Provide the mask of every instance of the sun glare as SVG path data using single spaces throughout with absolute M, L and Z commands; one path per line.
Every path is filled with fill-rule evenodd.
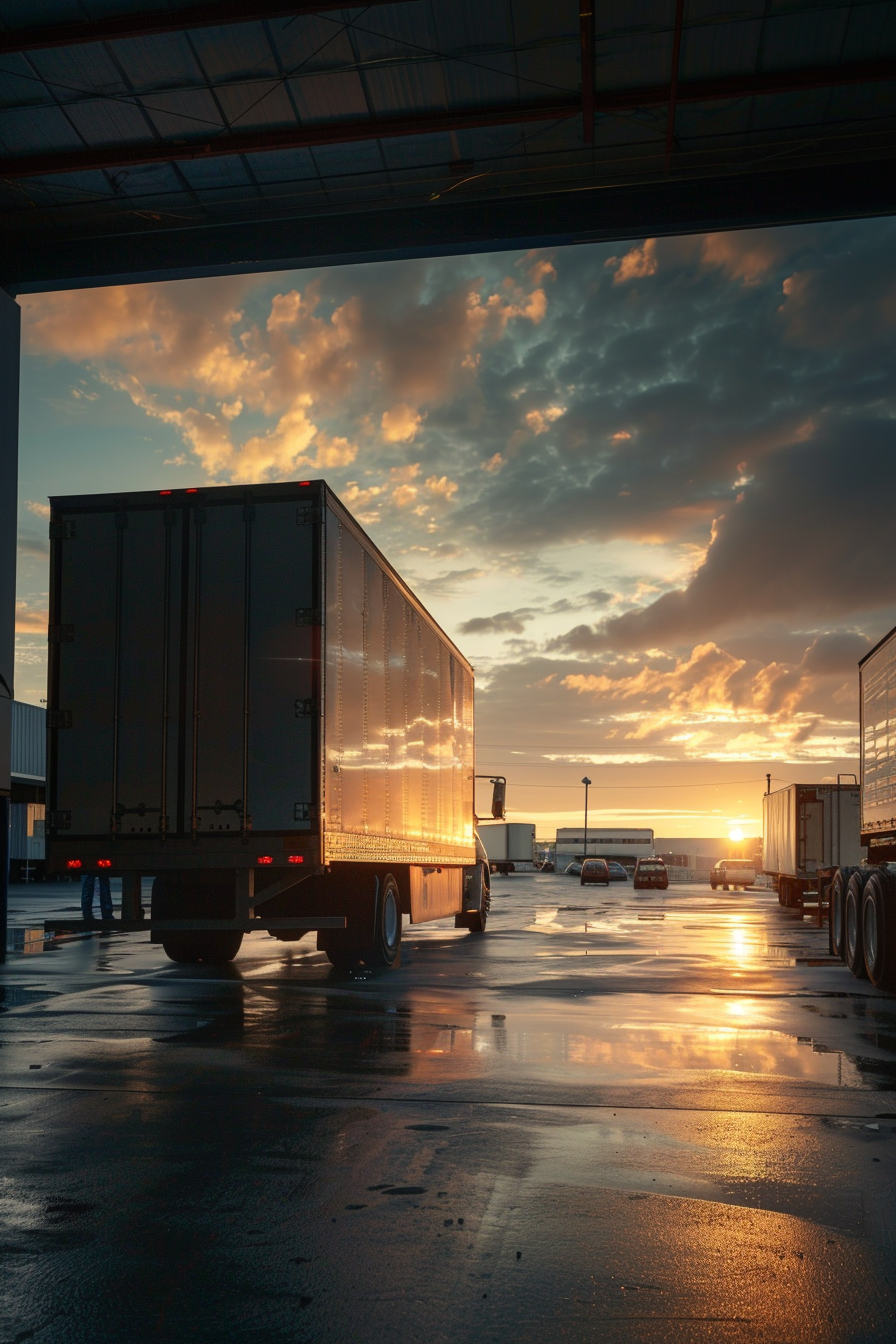
M 733 828 L 729 830 L 729 838 L 732 842 L 739 843 L 744 840 L 744 832 L 739 828 Z

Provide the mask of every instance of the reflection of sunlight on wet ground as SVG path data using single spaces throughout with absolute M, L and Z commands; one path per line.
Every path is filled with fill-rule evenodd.
M 385 1055 L 399 1047 L 408 1076 L 420 1078 L 453 1075 L 491 1075 L 507 1070 L 522 1078 L 527 1070 L 565 1074 L 572 1068 L 576 1080 L 599 1083 L 679 1077 L 683 1072 L 722 1073 L 784 1078 L 845 1087 L 866 1086 L 856 1065 L 840 1052 L 827 1050 L 808 1037 L 798 1037 L 764 1023 L 762 1001 L 720 1001 L 711 1004 L 688 1002 L 680 1007 L 680 1021 L 652 1021 L 649 1005 L 619 1004 L 623 1014 L 608 1018 L 584 1005 L 573 1016 L 546 1011 L 544 1003 L 533 1009 L 491 1015 L 475 1012 L 465 1020 L 441 1025 L 432 1005 L 421 1006 L 406 1019 L 400 1045 L 391 1045 L 389 1035 L 381 1037 L 371 1053 Z M 713 1021 L 699 1020 L 709 1012 Z
M 770 943 L 767 921 L 752 913 L 733 910 L 713 911 L 702 923 L 693 923 L 695 911 L 670 908 L 662 897 L 662 909 L 655 898 L 651 903 L 639 902 L 638 906 L 622 900 L 603 906 L 559 905 L 534 907 L 534 921 L 523 926 L 526 932 L 552 936 L 553 946 L 533 952 L 538 958 L 589 956 L 627 951 L 623 944 L 639 939 L 643 942 L 645 921 L 651 924 L 651 953 L 674 957 L 700 957 L 711 961 L 728 974 L 738 978 L 744 971 L 766 967 L 770 961 L 778 965 L 794 965 L 791 945 Z M 559 935 L 578 936 L 574 945 L 565 948 L 556 946 Z M 641 945 L 640 956 L 647 950 Z

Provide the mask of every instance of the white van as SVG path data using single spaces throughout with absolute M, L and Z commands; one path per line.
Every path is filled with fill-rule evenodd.
M 746 860 L 731 859 L 719 861 L 711 871 L 710 876 L 711 889 L 716 890 L 720 884 L 725 891 L 740 888 L 745 889 L 755 883 L 756 877 L 756 871 L 753 862 Z

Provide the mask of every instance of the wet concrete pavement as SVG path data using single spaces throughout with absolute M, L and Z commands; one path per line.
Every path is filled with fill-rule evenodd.
M 176 967 L 142 935 L 99 935 L 11 957 L 0 973 L 2 1188 L 0 1341 L 79 1341 L 468 1341 L 881 1341 L 895 1335 L 896 1003 L 827 958 L 826 936 L 764 892 L 727 894 L 692 885 L 641 894 L 628 887 L 586 888 L 560 874 L 495 878 L 492 920 L 484 937 L 455 931 L 448 923 L 407 929 L 401 967 L 380 976 L 337 976 L 308 938 L 294 945 L 253 934 L 231 968 Z M 16 889 L 13 919 L 22 929 L 78 905 L 76 887 Z

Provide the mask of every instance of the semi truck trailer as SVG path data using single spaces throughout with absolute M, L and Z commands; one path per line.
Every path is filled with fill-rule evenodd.
M 829 914 L 830 948 L 843 959 L 858 978 L 868 977 L 876 987 L 896 991 L 896 782 L 896 630 L 891 630 L 859 663 L 861 764 L 860 842 L 867 849 L 867 862 L 854 868 L 841 869 L 832 886 Z
M 392 965 L 399 953 L 402 925 L 452 916 L 459 927 L 484 931 L 489 906 L 488 861 L 474 828 L 474 678 L 471 666 L 324 482 L 281 483 L 52 498 L 50 522 L 51 554 L 48 703 L 47 869 L 54 873 L 120 876 L 122 884 L 121 930 L 147 929 L 173 961 L 220 963 L 236 956 L 245 933 L 262 930 L 285 942 L 313 933 L 333 966 Z M 140 903 L 144 878 L 152 878 L 150 910 Z
M 859 830 L 859 788 L 857 782 L 830 784 L 793 784 L 763 796 L 763 872 L 774 880 L 781 904 L 790 907 L 802 905 L 804 893 L 816 887 L 820 875 L 829 874 L 839 867 L 860 864 L 862 857 Z
M 479 832 L 493 873 L 533 872 L 535 868 L 535 824 L 529 823 L 491 822 L 480 825 Z

